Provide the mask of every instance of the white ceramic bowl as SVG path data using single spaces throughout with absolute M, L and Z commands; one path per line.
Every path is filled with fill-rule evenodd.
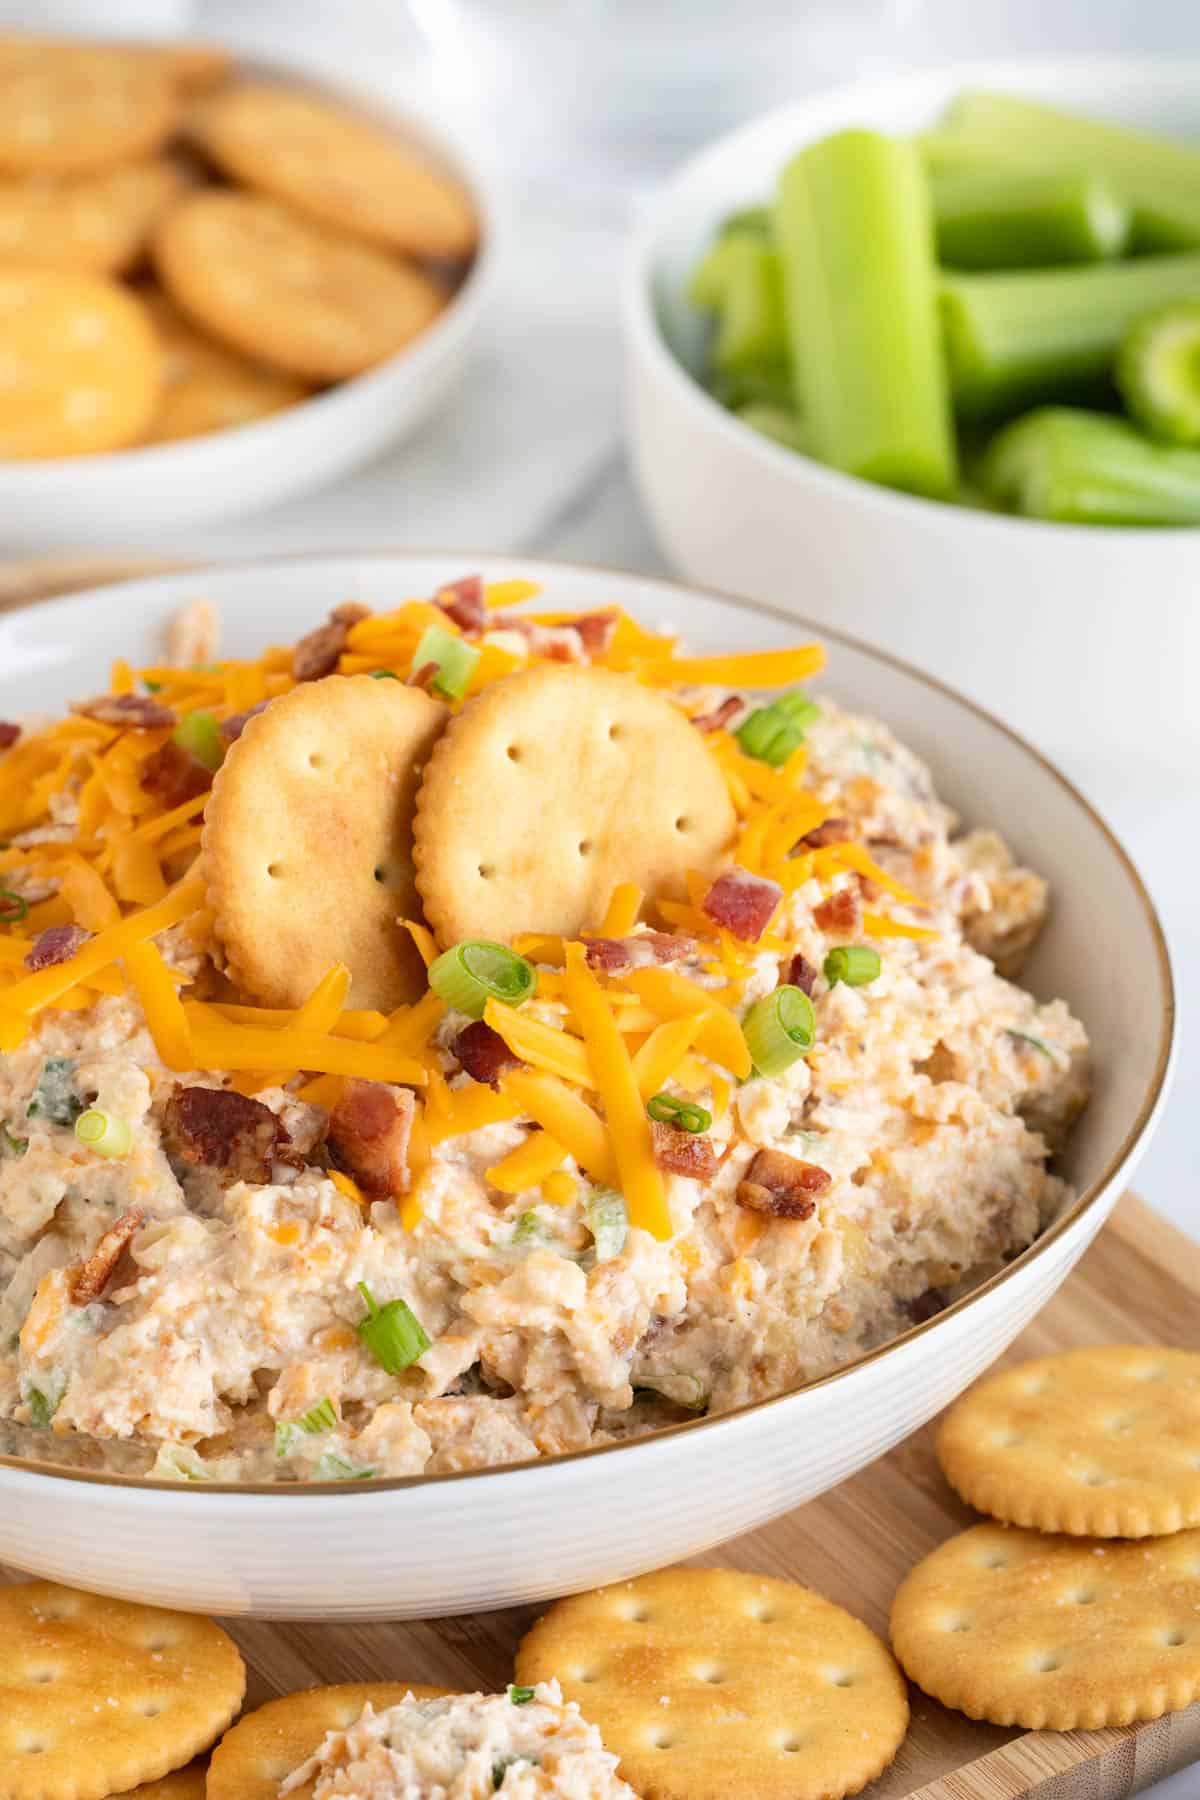
M 339 478 L 413 431 L 443 401 L 462 374 L 496 292 L 505 235 L 505 207 L 499 185 L 477 152 L 407 102 L 402 109 L 381 94 L 337 88 L 308 70 L 238 56 L 237 69 L 326 93 L 423 147 L 462 182 L 473 198 L 482 224 L 480 248 L 466 278 L 438 319 L 402 350 L 366 373 L 255 423 L 177 442 L 90 456 L 19 462 L 0 460 L 0 511 L 6 548 L 121 548 L 172 531 L 223 521 L 302 495 Z
M 996 710 L 1060 758 L 1094 743 L 1145 760 L 1150 712 L 1154 735 L 1200 743 L 1192 674 L 1200 651 L 1200 531 L 1096 529 L 1050 525 L 975 512 L 887 491 L 775 446 L 714 403 L 687 370 L 698 363 L 703 326 L 684 296 L 688 274 L 721 218 L 737 206 L 769 197 L 785 160 L 803 143 L 852 124 L 905 133 L 932 123 L 955 92 L 972 87 L 1003 89 L 1155 131 L 1200 134 L 1200 63 L 1121 60 L 976 65 L 874 80 L 812 97 L 741 128 L 689 161 L 653 200 L 627 255 L 624 297 L 628 428 L 636 477 L 664 552 L 681 574 L 857 632 L 918 662 Z
M 997 823 L 1053 884 L 1056 905 L 1027 977 L 1038 995 L 1062 994 L 1089 1026 L 1097 1055 L 1095 1096 L 1071 1140 L 1064 1166 L 1080 1197 L 1035 1245 L 974 1294 L 854 1366 L 790 1394 L 634 1443 L 506 1469 L 350 1486 L 241 1490 L 51 1473 L 0 1458 L 0 1562 L 109 1592 L 203 1611 L 331 1619 L 426 1616 L 532 1601 L 661 1566 L 761 1524 L 839 1482 L 922 1424 L 993 1359 L 1051 1295 L 1101 1225 L 1127 1179 L 1163 1103 L 1173 1029 L 1172 979 L 1160 928 L 1141 882 L 1113 835 L 1059 774 L 1006 728 L 913 669 L 829 633 L 829 689 L 887 720 L 933 767 L 943 794 L 966 818 Z M 492 579 L 524 573 L 543 580 L 552 606 L 591 609 L 615 600 L 649 623 L 679 627 L 697 648 L 764 647 L 796 639 L 795 622 L 724 598 L 634 576 L 493 558 L 395 555 L 281 560 L 146 580 L 0 617 L 0 717 L 90 691 L 114 649 L 150 661 L 160 625 L 181 600 L 204 594 L 229 621 L 225 647 L 236 655 L 291 638 L 349 597 L 385 608 L 478 566 Z

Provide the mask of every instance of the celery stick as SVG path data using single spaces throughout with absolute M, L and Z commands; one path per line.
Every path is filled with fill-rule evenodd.
M 791 371 L 785 363 L 740 371 L 736 373 L 712 372 L 705 383 L 713 398 L 728 409 L 739 412 L 748 405 L 762 404 L 786 412 L 794 411 L 795 390 Z
M 1200 148 L 1075 115 L 1008 94 L 973 92 L 959 95 L 951 105 L 937 135 L 939 141 L 954 138 L 1003 153 L 1003 146 L 1017 146 L 1022 157 L 1035 159 L 1042 169 L 1090 174 L 1107 179 L 1135 210 L 1135 247 L 1145 250 L 1200 247 Z
M 776 202 L 775 225 L 783 260 L 787 321 L 800 402 L 816 456 L 838 468 L 890 486 L 935 496 L 949 492 L 956 478 L 956 456 L 937 320 L 935 271 L 928 191 L 919 159 L 911 143 L 863 130 L 846 130 L 801 150 L 783 170 Z
M 746 233 L 769 239 L 772 235 L 772 223 L 770 206 L 764 204 L 744 207 L 726 216 L 718 228 L 718 239 L 731 234 Z
M 1000 504 L 1035 519 L 1066 523 L 1125 526 L 1177 526 L 1200 524 L 1200 451 L 1154 444 L 1125 420 L 1071 408 L 1043 408 L 1011 423 L 994 440 L 979 472 L 986 491 Z
M 692 273 L 688 287 L 688 297 L 693 305 L 702 310 L 717 312 L 723 304 L 731 270 L 737 258 L 736 233 L 715 239 Z
M 1006 140 L 999 141 L 988 135 L 938 126 L 915 134 L 912 140 L 927 171 L 932 175 L 973 170 L 977 171 L 1043 173 L 1049 172 L 1034 159 L 1021 156 L 1019 145 Z
M 1074 396 L 1109 375 L 1119 343 L 1132 322 L 1152 307 L 1200 296 L 1200 254 L 1137 259 L 1111 265 L 1005 274 L 946 275 L 941 283 L 941 303 L 954 404 L 964 417 L 994 417 L 1040 400 Z
M 714 366 L 725 372 L 735 373 L 787 361 L 788 347 L 784 309 L 782 267 L 777 249 L 758 237 L 740 234 L 721 240 L 729 255 L 726 269 L 724 295 L 718 311 L 718 327 L 713 349 Z
M 943 265 L 972 270 L 1043 267 L 1100 261 L 1120 256 L 1128 240 L 1131 223 L 1130 209 L 1100 180 L 1080 175 L 1039 175 L 999 170 L 955 170 L 933 176 L 931 181 L 938 252 Z
M 798 452 L 808 452 L 809 444 L 803 421 L 794 410 L 762 401 L 747 403 L 737 409 L 737 417 L 754 430 L 778 443 Z
M 1118 350 L 1115 372 L 1117 385 L 1126 406 L 1135 421 L 1152 434 L 1177 444 L 1200 445 L 1200 303 L 1190 302 L 1159 308 L 1136 322 Z

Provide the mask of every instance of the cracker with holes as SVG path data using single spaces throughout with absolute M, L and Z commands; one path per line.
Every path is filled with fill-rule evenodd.
M 175 125 L 178 110 L 175 87 L 165 72 L 150 60 L 116 46 L 37 40 L 20 53 L 0 58 L 0 168 L 27 173 L 78 173 L 94 171 L 145 156 L 160 147 Z
M 0 1588 L 0 1800 L 96 1800 L 162 1778 L 208 1748 L 239 1710 L 246 1674 L 234 1641 L 212 1621 L 129 1602 L 98 1597 L 42 1580 Z
M 414 831 L 417 881 L 429 922 L 443 945 L 476 935 L 507 942 L 524 930 L 573 936 L 598 922 L 616 883 L 630 880 L 655 897 L 680 897 L 688 869 L 711 870 L 732 840 L 736 822 L 721 771 L 699 734 L 665 696 L 620 673 L 555 664 L 522 671 L 492 683 L 452 720 L 429 763 L 420 793 Z
M 1200 1529 L 1156 1539 L 1123 1542 L 1044 1535 L 988 1522 L 966 1531 L 933 1551 L 904 1579 L 892 1604 L 891 1633 L 896 1656 L 914 1683 L 943 1704 L 998 1725 L 1053 1730 L 1094 1729 L 1147 1720 L 1187 1707 L 1200 1695 Z
M 435 319 L 447 303 L 448 292 L 427 273 L 305 219 L 266 196 L 212 188 L 192 195 L 170 211 L 155 236 L 154 257 L 160 278 L 179 307 L 202 328 L 241 353 L 305 380 L 330 382 L 353 377 L 399 351 Z
M 1143 1346 L 1110 1345 L 1084 1348 L 1030 1361 L 986 1378 L 951 1407 L 938 1434 L 937 1454 L 949 1482 L 967 1503 L 1001 1520 L 1044 1531 L 1105 1537 L 1135 1538 L 1172 1532 L 1200 1523 L 1200 1353 Z
M 620 1774 L 647 1800 L 724 1800 L 733 1793 L 753 1794 L 757 1800 L 832 1800 L 857 1793 L 895 1758 L 908 1726 L 905 1683 L 889 1651 L 863 1623 L 815 1593 L 790 1582 L 729 1570 L 679 1568 L 560 1601 L 532 1628 L 517 1652 L 517 1680 L 530 1684 L 556 1675 L 567 1698 L 576 1700 L 620 1759 Z
M 217 96 L 200 114 L 197 129 L 205 150 L 229 177 L 277 198 L 319 222 L 393 250 L 425 258 L 459 260 L 471 255 L 478 240 L 478 222 L 471 200 L 460 184 L 398 138 L 322 96 L 247 80 Z
M 202 1760 L 197 1760 L 157 1780 L 143 1784 L 115 1798 L 115 1800 L 206 1800 L 206 1763 Z
M 326 1733 L 345 1730 L 359 1719 L 368 1703 L 379 1713 L 411 1696 L 430 1700 L 450 1693 L 448 1689 L 411 1683 L 390 1682 L 336 1685 L 294 1693 L 272 1701 L 243 1717 L 224 1737 L 212 1756 L 207 1781 L 207 1800 L 277 1800 L 281 1783 L 317 1752 Z M 293 1790 L 297 1800 L 309 1800 L 310 1784 Z
M 99 274 L 115 274 L 129 270 L 141 260 L 156 221 L 181 191 L 185 179 L 179 167 L 165 156 L 80 176 L 0 176 L 0 260 Z
M 19 459 L 65 456 L 116 449 L 131 443 L 145 431 L 155 411 L 162 385 L 162 354 L 150 320 L 136 298 L 112 282 L 96 276 L 15 265 L 0 265 L 0 458 Z
M 240 987 L 269 1006 L 299 1005 L 334 962 L 344 962 L 352 972 L 351 1005 L 389 1010 L 422 990 L 425 972 L 400 919 L 419 915 L 412 860 L 412 817 L 419 776 L 446 717 L 445 708 L 422 690 L 396 682 L 335 675 L 298 685 L 248 722 L 214 781 L 205 816 L 202 860 L 215 927 L 229 970 Z

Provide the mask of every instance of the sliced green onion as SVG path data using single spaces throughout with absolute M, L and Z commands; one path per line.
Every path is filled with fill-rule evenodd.
M 586 1207 L 586 1219 L 593 1236 L 596 1262 L 608 1261 L 619 1255 L 624 1245 L 628 1228 L 628 1214 L 624 1197 L 620 1192 L 610 1189 L 600 1189 L 594 1192 Z
M 1029 1044 L 1054 1063 L 1059 1063 L 1065 1053 L 1036 1034 L 1016 1028 L 1007 1028 L 1007 1035 L 1013 1038 Z
M 529 1210 L 520 1214 L 515 1223 L 512 1238 L 513 1245 L 544 1240 L 547 1234 L 543 1220 L 535 1210 Z
M 430 684 L 431 689 L 447 699 L 456 700 L 463 697 L 481 654 L 479 648 L 469 644 L 437 625 L 431 625 L 426 628 L 414 652 L 411 668 L 413 674 L 429 664 L 437 664 L 437 670 Z
M 811 1000 L 798 986 L 783 984 L 753 1005 L 742 1020 L 742 1031 L 756 1071 L 759 1075 L 772 1077 L 780 1074 L 812 1049 L 816 1035 L 815 1015 Z
M 399 1375 L 431 1347 L 431 1342 L 417 1318 L 402 1298 L 393 1299 L 380 1309 L 366 1284 L 361 1281 L 358 1286 L 368 1308 L 368 1315 L 355 1327 L 360 1339 L 378 1363 L 391 1375 Z
M 648 1116 L 656 1122 L 667 1123 L 690 1133 L 706 1132 L 712 1126 L 712 1113 L 693 1102 L 683 1100 L 664 1091 L 655 1095 L 647 1102 L 646 1109 Z
M 50 1057 L 45 1061 L 32 1097 L 27 1108 L 27 1117 L 43 1116 L 58 1125 L 73 1126 L 86 1107 L 75 1090 L 74 1079 L 77 1064 L 70 1058 Z
M 520 1706 L 526 1704 L 534 1698 L 535 1691 L 534 1687 L 514 1684 L 509 1684 L 507 1688 L 507 1696 L 511 1704 Z
M 7 1153 L 15 1159 L 24 1156 L 28 1148 L 29 1140 L 15 1135 L 6 1127 L 2 1127 L 0 1131 Z
M 489 940 L 464 940 L 439 956 L 427 969 L 429 985 L 448 1006 L 475 1019 L 482 1018 L 488 998 L 492 998 L 511 1006 L 519 1006 L 537 991 L 537 973 L 532 964 L 502 944 Z
M 224 746 L 215 715 L 207 711 L 195 711 L 185 715 L 172 732 L 173 740 L 203 766 L 213 771 L 220 767 L 224 756 Z
M 29 908 L 24 898 L 10 890 L 0 889 L 0 923 L 18 923 L 27 916 Z
M 30 1420 L 33 1427 L 40 1429 L 48 1427 L 62 1400 L 66 1385 L 65 1378 L 59 1376 L 44 1389 L 33 1387 L 28 1388 L 25 1397 L 30 1413 Z
M 803 741 L 808 728 L 820 715 L 820 709 L 802 689 L 794 688 L 781 695 L 773 702 L 752 712 L 735 733 L 744 753 L 773 767 L 782 766 Z
M 363 1480 L 376 1477 L 377 1471 L 374 1467 L 356 1465 L 331 1452 L 327 1452 L 320 1459 L 315 1470 L 319 1480 Z
M 89 1148 L 104 1156 L 113 1158 L 124 1157 L 130 1150 L 132 1138 L 131 1128 L 127 1120 L 98 1108 L 89 1108 L 81 1113 L 75 1122 L 74 1131 L 78 1140 Z
M 334 1428 L 338 1421 L 332 1401 L 325 1396 L 304 1414 L 295 1420 L 277 1422 L 275 1429 L 275 1445 L 277 1458 L 289 1455 L 302 1436 L 319 1434 Z
M 878 951 L 869 946 L 854 945 L 850 946 L 840 946 L 830 950 L 824 959 L 823 970 L 825 977 L 831 987 L 841 982 L 850 987 L 865 986 L 877 979 L 881 972 L 881 959 Z
M 147 692 L 153 694 L 161 691 L 164 685 L 162 682 L 147 678 L 143 678 L 143 685 Z
M 400 679 L 399 675 L 393 670 L 381 668 L 370 672 L 371 678 L 379 680 L 385 679 L 398 680 Z

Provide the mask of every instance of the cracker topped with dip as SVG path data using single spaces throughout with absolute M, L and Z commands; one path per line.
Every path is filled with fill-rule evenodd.
M 23 1452 L 106 1461 L 111 1446 L 162 1477 L 349 1481 L 510 1463 L 618 1440 L 783 1390 L 838 1366 L 932 1313 L 1033 1239 L 1067 1196 L 1048 1160 L 1088 1096 L 1086 1033 L 1061 1003 L 1038 1003 L 993 966 L 1045 913 L 1045 886 L 988 831 L 959 831 L 923 765 L 880 724 L 805 688 L 825 660 L 817 644 L 702 656 L 615 608 L 539 613 L 533 584 L 466 577 L 384 611 L 335 593 L 325 620 L 298 619 L 296 643 L 226 658 L 194 603 L 172 638 L 179 660 L 114 664 L 110 683 L 46 726 L 0 719 L 0 1414 Z

